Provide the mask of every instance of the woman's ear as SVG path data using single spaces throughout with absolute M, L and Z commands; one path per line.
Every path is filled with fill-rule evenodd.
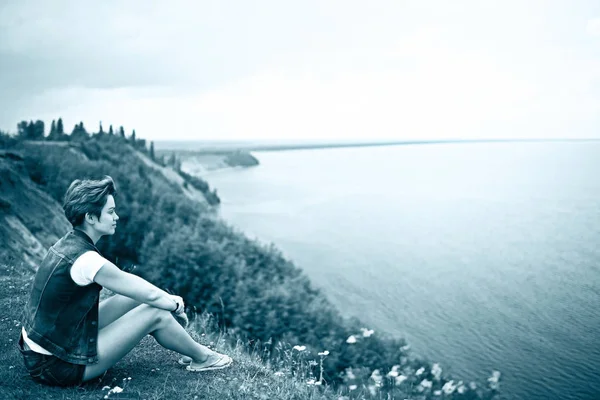
M 84 219 L 87 222 L 92 225 L 95 223 L 94 218 L 94 216 L 89 213 L 86 213 Z

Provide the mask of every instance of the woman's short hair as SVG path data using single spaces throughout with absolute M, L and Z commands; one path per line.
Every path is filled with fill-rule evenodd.
M 84 180 L 76 179 L 71 183 L 64 196 L 63 207 L 66 217 L 74 228 L 83 224 L 86 212 L 99 218 L 109 195 L 117 195 L 116 187 L 112 178 L 108 175 L 100 180 Z

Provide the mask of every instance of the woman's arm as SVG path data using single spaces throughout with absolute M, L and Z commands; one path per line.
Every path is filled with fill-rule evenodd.
M 170 311 L 176 311 L 178 304 L 174 297 L 140 277 L 123 271 L 108 260 L 95 275 L 94 281 L 100 285 L 114 292 L 152 306 L 158 308 Z M 179 304 L 180 308 L 184 304 Z

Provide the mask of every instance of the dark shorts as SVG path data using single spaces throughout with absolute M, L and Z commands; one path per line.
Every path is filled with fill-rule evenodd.
M 55 386 L 74 386 L 79 385 L 83 382 L 83 378 L 86 366 L 71 363 L 64 361 L 53 355 L 46 355 L 38 353 L 30 349 L 24 341 L 21 334 L 18 344 L 19 349 L 23 356 L 25 366 L 34 381 L 45 384 Z

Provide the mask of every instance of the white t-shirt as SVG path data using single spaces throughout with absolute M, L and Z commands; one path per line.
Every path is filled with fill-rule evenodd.
M 75 283 L 80 286 L 86 286 L 92 283 L 97 273 L 100 269 L 107 261 L 107 260 L 95 251 L 89 251 L 84 253 L 76 259 L 70 271 L 70 276 Z M 40 346 L 27 337 L 27 334 L 24 328 L 22 328 L 23 339 L 32 350 L 42 354 L 50 355 L 52 354 Z
M 80 286 L 86 286 L 92 283 L 98 271 L 107 261 L 105 258 L 95 251 L 87 251 L 76 259 L 71 269 L 70 273 L 71 277 L 76 284 Z

